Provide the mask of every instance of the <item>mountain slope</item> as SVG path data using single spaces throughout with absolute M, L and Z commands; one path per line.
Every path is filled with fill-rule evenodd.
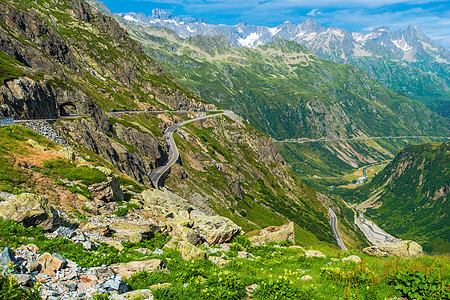
M 60 168 L 77 169 L 76 165 L 84 164 L 108 167 L 121 177 L 121 185 L 130 198 L 149 185 L 148 173 L 166 162 L 169 150 L 165 144 L 164 129 L 185 119 L 196 117 L 198 110 L 206 110 L 216 107 L 191 92 L 175 80 L 173 76 L 163 70 L 161 64 L 145 55 L 141 46 L 132 40 L 116 22 L 82 1 L 11 1 L 1 0 L 0 31 L 1 67 L 2 81 L 0 97 L 2 115 L 19 119 L 57 117 L 71 112 L 76 114 L 69 118 L 60 119 L 51 124 L 33 123 L 29 126 L 49 137 L 60 136 L 87 160 L 76 163 L 65 161 Z M 209 214 L 224 214 L 235 220 L 248 231 L 270 225 L 279 225 L 292 218 L 297 224 L 298 240 L 303 246 L 318 245 L 337 248 L 328 220 L 327 210 L 321 201 L 325 196 L 302 184 L 292 175 L 270 139 L 236 117 L 235 122 L 227 119 L 215 124 L 226 139 L 206 127 L 196 130 L 190 128 L 189 138 L 192 144 L 181 146 L 182 162 L 193 155 L 200 161 L 194 167 L 186 163 L 187 181 L 170 175 L 168 187 L 184 195 L 192 202 L 198 201 Z M 87 200 L 90 184 L 80 182 L 70 187 L 50 173 L 51 163 L 45 161 L 47 157 L 60 155 L 43 153 L 41 160 L 27 157 L 30 146 L 24 146 L 27 139 L 36 135 L 15 126 L 2 130 L 4 138 L 0 160 L 4 174 L 0 181 L 0 190 L 12 193 L 37 192 L 52 199 L 52 204 L 78 210 L 87 205 L 99 205 Z M 364 240 L 344 214 L 336 208 L 347 245 L 357 247 L 364 245 Z M 213 160 L 232 172 L 215 174 Z M 112 201 L 103 207 L 111 213 L 120 203 Z M 182 110 L 182 112 L 169 111 L 156 113 L 132 110 L 158 110 L 163 109 Z M 178 188 L 188 183 L 196 191 L 190 195 L 187 189 Z M 173 174 L 183 174 L 182 167 L 173 167 Z M 255 207 L 256 212 L 248 208 L 248 217 L 242 214 L 246 206 Z M 239 148 L 230 146 L 240 136 Z M 242 167 L 234 169 L 237 161 L 242 161 Z M 288 183 L 290 188 L 285 191 L 280 187 Z M 17 145 L 13 150 L 8 150 L 8 145 Z M 207 170 L 194 172 L 196 167 Z M 127 113 L 112 110 L 129 110 Z M 333 202 L 325 204 L 334 208 Z M 52 144 L 51 149 L 60 147 Z M 61 188 L 65 193 L 57 193 Z
M 121 23 L 129 32 L 132 37 L 143 44 L 149 55 L 161 61 L 167 69 L 173 73 L 178 80 L 206 99 L 223 107 L 231 109 L 249 121 L 252 125 L 276 139 L 297 138 L 343 138 L 359 136 L 385 136 L 448 135 L 449 121 L 432 113 L 421 104 L 387 89 L 356 68 L 348 65 L 341 65 L 322 60 L 297 43 L 278 39 L 265 46 L 261 46 L 254 49 L 231 47 L 224 37 L 205 37 L 199 36 L 183 39 L 170 30 L 163 28 L 135 26 L 118 17 Z M 309 149 L 308 145 L 290 145 L 290 151 L 295 155 L 286 155 L 285 149 L 280 145 L 283 155 L 291 164 L 309 160 L 310 167 L 304 171 L 296 169 L 303 176 L 324 175 L 323 161 L 310 160 L 312 153 L 319 160 L 326 157 L 331 158 L 328 175 L 339 175 L 344 170 L 391 158 L 402 148 L 409 144 L 396 140 L 376 140 L 370 141 L 331 143 L 319 150 Z
M 341 65 L 320 59 L 298 44 L 277 38 L 266 46 L 253 49 L 245 48 L 233 48 L 221 37 L 214 38 L 197 36 L 184 40 L 177 38 L 172 32 L 153 28 L 130 26 L 129 31 L 134 38 L 142 43 L 152 57 L 157 57 L 182 82 L 204 98 L 231 109 L 250 121 L 254 126 L 277 139 L 308 137 L 350 137 L 364 134 L 368 136 L 419 133 L 448 134 L 448 120 L 437 117 L 420 104 L 383 87 L 358 69 L 348 65 Z
M 409 239 L 413 237 L 424 246 L 424 249 L 431 252 L 448 253 L 450 242 L 450 228 L 448 217 L 450 212 L 449 195 L 450 161 L 450 142 L 444 143 L 432 143 L 408 147 L 401 151 L 390 164 L 374 177 L 372 181 L 351 193 L 351 201 L 361 203 L 357 206 L 369 216 L 386 231 L 404 239 Z
M 367 34 L 351 32 L 338 28 L 326 28 L 309 19 L 298 25 L 288 21 L 273 28 L 252 25 L 242 22 L 234 26 L 208 24 L 205 20 L 200 20 L 189 18 L 180 18 L 162 10 L 156 8 L 150 16 L 134 13 L 118 14 L 129 22 L 143 26 L 160 26 L 172 29 L 180 36 L 184 38 L 192 37 L 196 35 L 211 36 L 221 35 L 234 47 L 242 46 L 255 48 L 260 45 L 265 45 L 278 38 L 294 41 L 305 46 L 312 52 L 322 58 L 340 63 L 348 63 L 359 67 L 385 85 L 412 98 L 424 102 L 430 109 L 445 117 L 450 117 L 449 103 L 450 99 L 450 54 L 447 49 L 438 45 L 428 37 L 416 26 L 410 26 L 405 29 L 394 32 L 385 27 L 380 27 Z

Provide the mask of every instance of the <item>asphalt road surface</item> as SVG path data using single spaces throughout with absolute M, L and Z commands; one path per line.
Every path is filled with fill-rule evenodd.
M 334 212 L 331 208 L 329 208 L 330 218 L 330 222 L 332 229 L 333 234 L 335 237 L 340 248 L 344 251 L 348 250 L 347 249 L 338 231 L 337 226 L 337 218 Z
M 211 115 L 204 116 L 185 121 L 178 124 L 172 126 L 166 130 L 165 135 L 164 133 L 169 149 L 169 157 L 168 162 L 164 165 L 159 167 L 152 172 L 148 174 L 152 183 L 155 188 L 159 188 L 159 182 L 162 176 L 178 159 L 180 154 L 174 139 L 173 134 L 180 127 L 192 122 L 196 122 L 196 121 L 209 118 L 231 113 L 231 111 L 223 111 L 223 112 Z

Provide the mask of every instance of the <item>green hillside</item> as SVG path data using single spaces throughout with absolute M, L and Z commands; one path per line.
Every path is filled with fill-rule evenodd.
M 426 251 L 441 253 L 448 253 L 450 248 L 450 224 L 448 217 L 450 212 L 449 195 L 450 161 L 450 142 L 444 143 L 431 143 L 413 146 L 406 148 L 399 153 L 392 162 L 388 165 L 368 183 L 348 194 L 352 202 L 359 203 L 359 207 L 365 210 L 367 215 L 371 217 L 377 224 L 390 233 L 404 239 L 409 239 L 413 238 L 423 245 Z
M 249 121 L 253 126 L 277 140 L 304 138 L 346 138 L 360 136 L 366 137 L 430 136 L 449 136 L 450 121 L 433 113 L 422 104 L 386 88 L 356 67 L 330 62 L 319 58 L 297 43 L 278 39 L 265 46 L 260 46 L 254 49 L 230 47 L 224 38 L 199 36 L 183 39 L 168 29 L 152 27 L 138 27 L 118 18 L 133 38 L 141 43 L 149 56 L 159 60 L 178 80 L 205 99 L 222 107 L 230 109 Z M 302 177 L 317 175 L 338 176 L 360 166 L 390 159 L 404 147 L 416 143 L 424 143 L 435 139 L 421 139 L 363 140 L 355 142 L 340 142 L 317 145 L 297 144 L 277 144 L 284 158 L 293 166 L 293 170 Z M 327 183 L 322 182 L 316 186 L 324 187 Z

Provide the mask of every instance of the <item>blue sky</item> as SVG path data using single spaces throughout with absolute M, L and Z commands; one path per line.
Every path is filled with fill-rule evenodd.
M 181 17 L 187 16 L 205 19 L 208 23 L 234 25 L 241 21 L 256 25 L 276 26 L 288 20 L 294 23 L 300 23 L 310 17 L 326 27 L 337 27 L 352 31 L 364 32 L 378 26 L 386 26 L 393 30 L 405 28 L 409 25 L 418 25 L 430 38 L 450 50 L 450 0 L 437 0 L 433 1 L 423 0 L 299 0 L 165 0 L 133 0 L 129 1 L 117 0 L 105 0 L 103 1 L 114 13 L 125 12 L 141 12 L 149 16 L 153 8 L 161 8 Z

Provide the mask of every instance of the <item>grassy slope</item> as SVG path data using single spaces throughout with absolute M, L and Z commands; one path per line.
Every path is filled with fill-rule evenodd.
M 296 239 L 300 245 L 315 245 L 327 243 L 336 244 L 329 231 L 329 226 L 326 216 L 327 211 L 318 200 L 315 191 L 298 180 L 290 170 L 281 162 L 274 159 L 270 153 L 274 148 L 270 149 L 270 142 L 267 136 L 257 131 L 248 125 L 238 125 L 225 116 L 207 120 L 206 126 L 189 125 L 182 128 L 182 135 L 186 139 L 176 136 L 176 140 L 180 150 L 182 165 L 187 174 L 187 178 L 182 180 L 171 174 L 166 183 L 167 187 L 174 190 L 188 199 L 202 199 L 209 206 L 221 214 L 230 218 L 242 227 L 247 232 L 271 225 L 280 225 L 290 220 L 296 222 Z M 362 247 L 362 239 L 345 220 L 345 216 L 340 215 L 342 228 L 349 236 L 348 241 L 353 247 Z M 242 192 L 242 197 L 236 191 L 237 181 Z M 221 165 L 220 171 L 216 165 Z

